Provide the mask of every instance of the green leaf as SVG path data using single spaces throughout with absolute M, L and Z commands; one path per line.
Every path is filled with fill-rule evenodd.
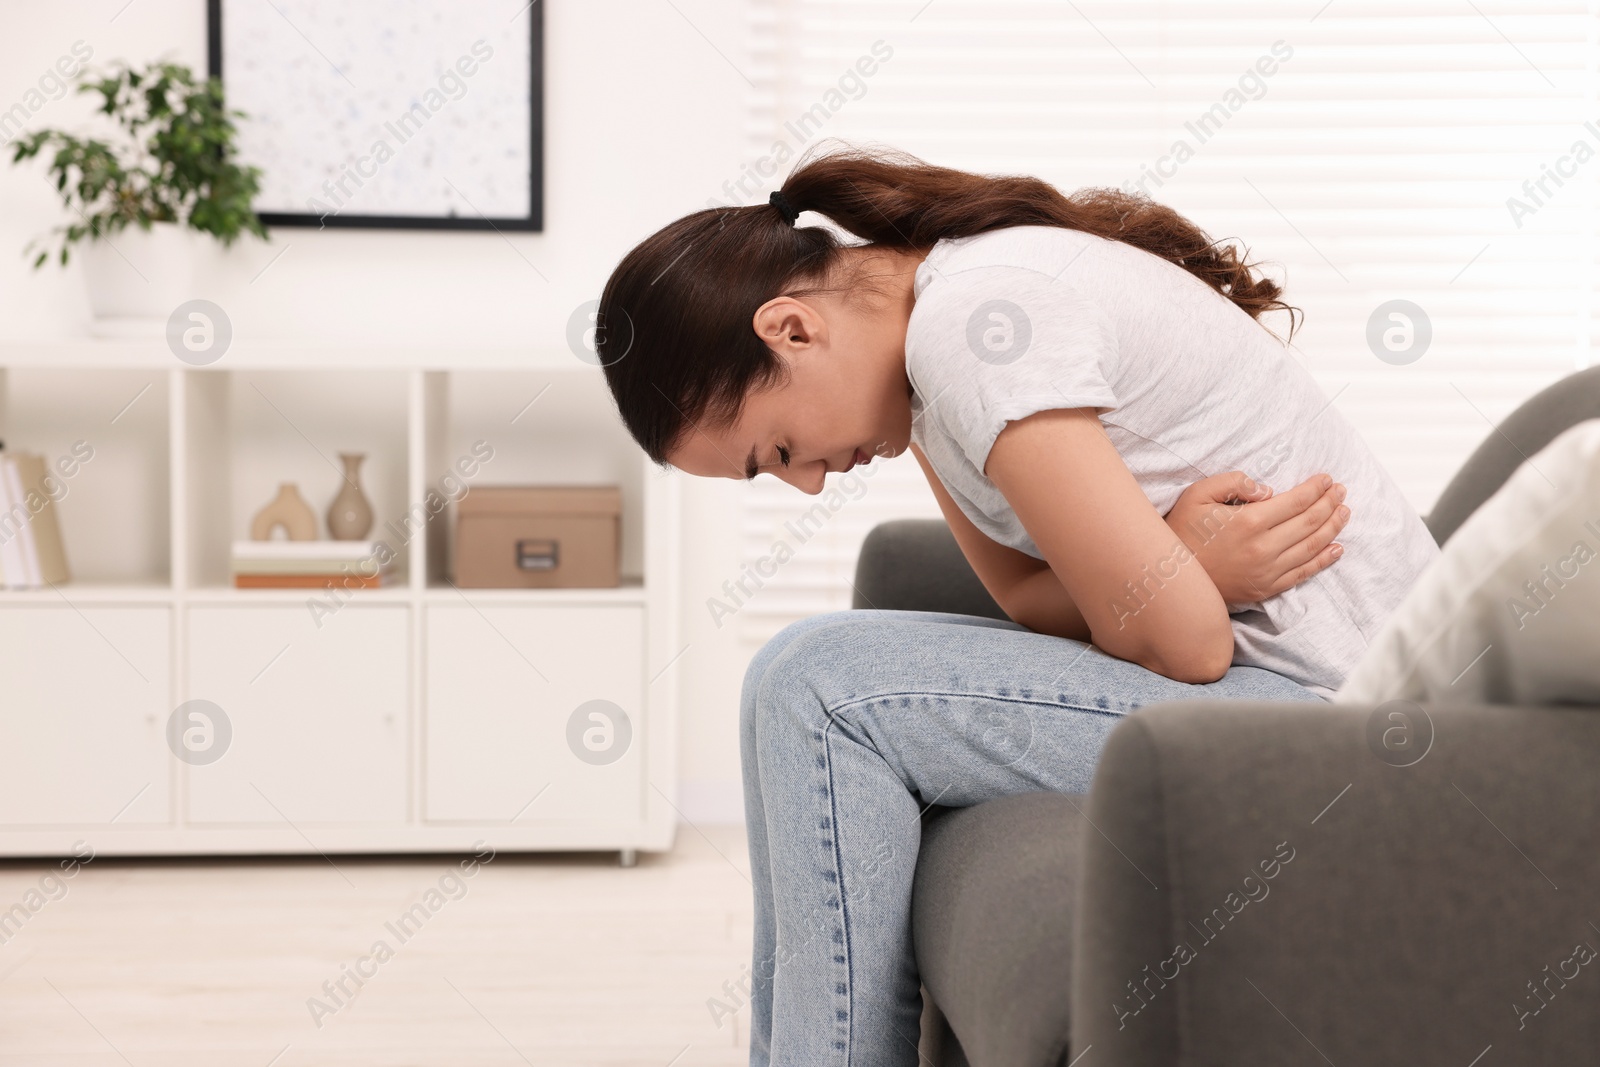
M 12 164 L 38 157 L 47 146 L 55 149 L 45 168 L 69 212 L 69 223 L 53 231 L 61 237 L 60 263 L 67 263 L 69 247 L 83 239 L 97 240 L 133 224 L 146 229 L 155 221 L 171 221 L 211 234 L 227 245 L 246 230 L 265 239 L 268 233 L 250 205 L 260 186 L 261 169 L 238 163 L 233 119 L 246 117 L 243 112 L 228 109 L 219 78 L 197 78 L 186 65 L 159 61 L 137 69 L 117 60 L 99 75 L 80 70 L 76 92 L 99 96 L 98 114 L 106 115 L 120 135 L 113 141 L 78 137 L 58 130 L 40 130 L 13 141 Z M 34 260 L 35 269 L 50 258 L 47 250 Z

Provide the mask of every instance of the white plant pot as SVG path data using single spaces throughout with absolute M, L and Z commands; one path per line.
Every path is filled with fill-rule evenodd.
M 193 284 L 198 232 L 175 223 L 157 222 L 147 231 L 131 225 L 108 239 L 93 240 L 74 247 L 73 252 L 82 256 L 92 317 L 91 332 L 98 336 L 163 336 L 169 315 L 181 304 L 194 297 Z

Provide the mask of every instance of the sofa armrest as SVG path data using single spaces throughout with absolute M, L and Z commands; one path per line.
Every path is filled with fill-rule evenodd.
M 1361 706 L 1185 701 L 1148 705 L 1120 722 L 1102 752 L 1089 796 L 1072 975 L 1073 1056 L 1092 1046 L 1095 1067 L 1116 1065 L 1365 1062 L 1469 1065 L 1492 1044 L 1495 1063 L 1579 1062 L 1600 1044 L 1600 854 L 1593 831 L 1600 813 L 1600 712 L 1585 708 Z M 1408 709 L 1414 721 L 1411 756 L 1384 747 L 1383 730 L 1405 726 L 1386 715 Z
M 958 613 L 1005 620 L 1007 616 L 986 590 L 966 559 L 947 524 L 943 519 L 911 519 L 883 522 L 872 529 L 861 546 L 856 567 L 852 607 Z

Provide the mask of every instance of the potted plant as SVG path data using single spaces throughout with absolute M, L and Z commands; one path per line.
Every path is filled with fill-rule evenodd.
M 260 169 L 237 163 L 233 119 L 244 114 L 226 109 L 219 79 L 197 80 L 185 65 L 160 61 L 138 69 L 118 61 L 103 74 L 80 74 L 78 91 L 99 96 L 98 114 L 108 116 L 118 128 L 117 144 L 49 129 L 26 134 L 14 143 L 13 164 L 33 158 L 49 149 L 49 177 L 72 216 L 52 233 L 58 240 L 52 248 L 44 237 L 28 244 L 37 270 L 53 257 L 65 266 L 73 246 L 81 242 L 91 308 L 100 333 L 148 332 L 154 319 L 162 323 L 177 305 L 192 297 L 194 231 L 212 234 L 227 247 L 245 230 L 266 239 L 266 230 L 250 205 L 259 187 Z

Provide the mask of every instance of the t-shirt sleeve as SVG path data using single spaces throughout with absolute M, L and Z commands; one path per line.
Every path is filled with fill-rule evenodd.
M 1005 423 L 1045 410 L 1082 407 L 1112 409 L 1120 405 L 1112 386 L 1118 355 L 1116 336 L 1106 312 L 1070 284 L 1026 268 L 1010 266 L 976 267 L 933 279 L 918 298 L 907 326 L 906 355 L 908 376 L 922 401 L 924 414 L 953 438 L 979 473 L 984 472 L 988 453 Z

